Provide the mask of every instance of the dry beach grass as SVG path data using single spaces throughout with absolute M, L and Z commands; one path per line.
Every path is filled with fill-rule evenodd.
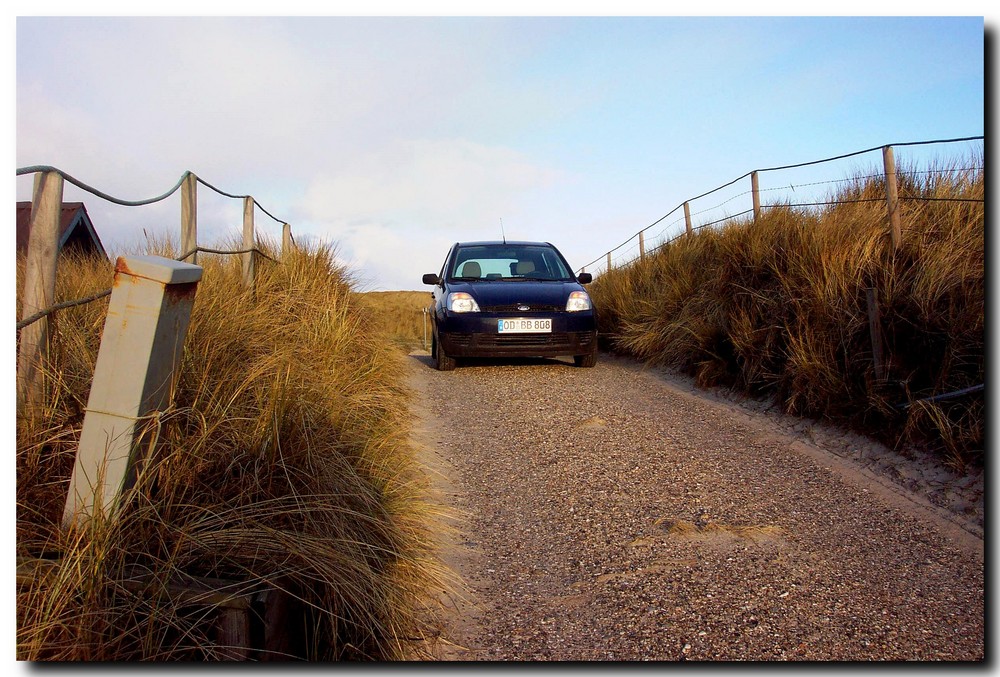
M 879 436 L 889 444 L 929 446 L 958 469 L 983 461 L 985 411 L 982 391 L 948 401 L 928 402 L 919 400 L 984 384 L 985 369 L 985 185 L 982 156 L 939 165 L 926 172 L 900 171 L 902 242 L 894 251 L 889 237 L 882 179 L 862 175 L 845 183 L 826 206 L 815 209 L 771 205 L 757 221 L 739 218 L 718 229 L 707 228 L 680 238 L 639 261 L 599 276 L 591 287 L 610 348 L 648 362 L 677 368 L 693 376 L 700 386 L 723 385 L 756 396 L 775 398 L 786 412 L 829 420 Z M 875 372 L 865 290 L 873 288 L 880 313 L 887 373 L 883 379 Z
M 354 297 L 349 276 L 336 264 L 333 249 L 322 247 L 293 254 L 279 265 L 261 259 L 254 291 L 241 290 L 239 257 L 203 256 L 204 275 L 198 289 L 179 382 L 172 405 L 147 432 L 143 446 L 151 451 L 136 484 L 124 497 L 121 520 L 94 519 L 87 529 L 68 533 L 58 528 L 107 301 L 58 313 L 58 342 L 50 374 L 51 393 L 42 412 L 17 422 L 17 555 L 23 559 L 48 558 L 47 575 L 32 576 L 18 591 L 17 656 L 25 660 L 99 661 L 213 659 L 226 655 L 212 635 L 213 618 L 203 609 L 180 609 L 151 594 L 138 594 L 123 581 L 139 569 L 154 589 L 193 575 L 231 581 L 230 592 L 272 587 L 288 592 L 301 608 L 300 626 L 288 629 L 296 655 L 313 660 L 398 658 L 409 639 L 420 634 L 417 606 L 437 571 L 428 550 L 427 521 L 433 507 L 422 501 L 421 480 L 406 445 L 406 391 L 395 377 L 401 358 Z M 76 298 L 111 285 L 110 264 L 67 260 L 60 265 L 58 298 Z M 166 245 L 158 245 L 164 256 L 175 255 Z

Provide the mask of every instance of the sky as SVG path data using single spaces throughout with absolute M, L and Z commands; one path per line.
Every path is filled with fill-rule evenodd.
M 686 201 L 756 169 L 808 162 L 889 144 L 984 135 L 985 131 L 984 8 L 972 2 L 948 5 L 965 16 L 606 16 L 611 12 L 648 14 L 648 6 L 625 1 L 585 6 L 593 16 L 562 15 L 544 2 L 478 6 L 484 16 L 447 16 L 463 10 L 452 4 L 411 17 L 353 7 L 339 16 L 207 16 L 211 3 L 198 4 L 190 15 L 124 16 L 28 16 L 34 7 L 11 19 L 16 44 L 13 73 L 16 168 L 48 164 L 115 198 L 137 202 L 171 191 L 187 170 L 226 193 L 254 196 L 257 232 L 280 243 L 281 222 L 289 223 L 297 243 L 332 243 L 361 290 L 423 290 L 421 275 L 438 270 L 452 242 L 501 238 L 551 241 L 576 269 L 600 270 L 606 253 L 648 226 L 647 243 L 684 229 L 676 218 L 657 221 Z M 147 237 L 179 240 L 180 192 L 148 207 L 121 207 L 67 184 L 63 199 L 84 201 L 105 247 L 112 253 L 140 253 Z M 199 244 L 212 247 L 240 237 L 242 202 L 198 187 Z M 824 167 L 821 175 L 762 176 L 764 188 L 819 186 L 882 159 L 880 153 Z M 964 153 L 968 144 L 898 149 L 899 156 Z M 889 15 L 888 6 L 847 3 L 838 10 Z M 30 200 L 32 176 L 16 177 L 16 200 Z M 741 209 L 749 179 L 723 211 Z
M 624 259 L 635 254 L 636 233 L 646 228 L 648 245 L 684 230 L 677 209 L 682 203 L 757 169 L 814 161 L 890 144 L 985 135 L 984 34 L 995 28 L 983 2 L 953 1 L 944 6 L 955 17 L 903 16 L 915 4 L 842 1 L 835 5 L 697 2 L 694 16 L 655 16 L 661 2 L 412 2 L 240 3 L 246 17 L 225 16 L 233 3 L 181 0 L 130 4 L 15 1 L 6 18 L 9 131 L 5 144 L 17 168 L 50 165 L 105 194 L 133 202 L 170 192 L 187 170 L 226 193 L 255 197 L 257 232 L 277 242 L 285 221 L 300 244 L 334 244 L 360 290 L 423 290 L 421 274 L 438 271 L 452 242 L 502 237 L 551 241 L 575 268 L 599 273 L 607 250 Z M 63 199 L 84 201 L 104 245 L 113 254 L 142 253 L 147 238 L 179 240 L 180 192 L 152 205 L 122 208 L 67 183 Z M 881 162 L 879 153 L 760 177 L 765 196 L 807 198 Z M 210 248 L 235 240 L 242 231 L 242 203 L 198 188 L 199 243 Z M 697 221 L 746 209 L 748 186 L 745 180 L 691 204 Z M 929 161 L 969 151 L 963 143 L 898 148 L 898 163 Z M 31 199 L 32 176 L 8 184 L 16 200 Z M 12 270 L 4 300 L 14 306 Z M 8 332 L 8 355 L 14 356 L 14 331 Z M 13 405 L 6 420 L 13 432 Z

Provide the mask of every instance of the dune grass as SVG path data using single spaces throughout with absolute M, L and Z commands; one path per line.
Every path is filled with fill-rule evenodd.
M 289 624 L 291 653 L 308 660 L 396 659 L 411 655 L 411 641 L 424 633 L 423 599 L 439 582 L 440 566 L 433 555 L 428 529 L 435 514 L 408 445 L 407 394 L 397 377 L 402 359 L 353 292 L 350 276 L 336 264 L 332 248 L 322 246 L 292 254 L 279 264 L 260 259 L 255 290 L 241 289 L 239 257 L 201 256 L 204 274 L 197 293 L 174 402 L 145 433 L 141 446 L 149 452 L 135 485 L 123 496 L 121 516 L 115 522 L 98 515 L 84 528 L 65 532 L 59 525 L 108 300 L 57 313 L 57 340 L 44 409 L 17 422 L 17 556 L 36 570 L 19 577 L 17 603 L 17 658 L 42 661 L 209 660 L 225 657 L 209 607 L 173 605 L 158 594 L 171 583 L 201 577 L 229 581 L 229 593 L 275 588 L 291 594 L 299 611 Z M 60 263 L 57 299 L 77 298 L 111 286 L 112 265 L 68 256 Z M 145 585 L 141 591 L 129 582 L 138 572 Z M 159 244 L 159 253 L 170 258 L 178 252 Z M 274 245 L 262 245 L 276 259 Z
M 423 310 L 431 306 L 432 300 L 430 292 L 406 291 L 388 291 L 384 292 L 367 292 L 358 294 L 360 301 L 370 307 L 374 318 L 381 323 L 385 332 L 394 343 L 406 351 L 424 348 L 429 349 L 431 338 L 431 318 L 424 316 Z
M 757 396 L 774 396 L 787 412 L 828 419 L 871 433 L 895 445 L 917 443 L 937 449 L 946 461 L 959 468 L 982 460 L 984 441 L 983 392 L 938 402 L 917 401 L 984 383 L 985 277 L 983 158 L 979 156 L 960 162 L 940 163 L 927 172 L 899 171 L 903 238 L 894 252 L 888 229 L 882 180 L 859 176 L 846 182 L 822 210 L 770 205 L 758 220 L 738 218 L 717 229 L 706 228 L 675 241 L 627 267 L 610 270 L 590 286 L 600 313 L 601 331 L 609 348 L 691 374 L 700 386 L 726 386 Z M 881 319 L 887 374 L 883 380 L 875 373 L 865 290 L 874 288 Z

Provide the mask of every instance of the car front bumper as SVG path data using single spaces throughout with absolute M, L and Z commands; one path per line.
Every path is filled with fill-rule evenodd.
M 489 313 L 448 313 L 438 324 L 438 343 L 449 357 L 546 357 L 589 354 L 597 348 L 596 319 L 592 311 L 583 311 L 579 313 L 561 313 L 543 316 L 552 319 L 552 331 L 545 333 L 499 333 L 497 321 L 521 316 Z

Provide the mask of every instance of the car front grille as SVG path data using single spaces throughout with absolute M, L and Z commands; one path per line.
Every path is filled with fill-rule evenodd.
M 554 332 L 541 334 L 476 334 L 458 333 L 450 334 L 450 339 L 454 344 L 465 347 L 474 346 L 480 349 L 515 347 L 532 347 L 577 346 L 586 347 L 590 345 L 595 335 L 589 332 Z
M 511 304 L 488 306 L 482 308 L 483 312 L 492 313 L 516 313 L 523 314 L 546 313 L 560 313 L 565 311 L 565 306 L 562 307 L 554 305 L 536 305 L 528 303 L 521 303 L 517 304 Z M 517 306 L 528 306 L 528 310 L 520 310 Z

